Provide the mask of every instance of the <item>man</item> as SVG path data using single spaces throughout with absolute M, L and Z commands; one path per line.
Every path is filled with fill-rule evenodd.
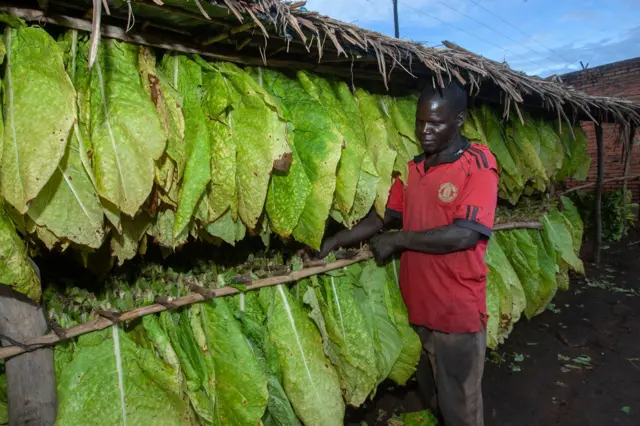
M 443 419 L 446 426 L 483 426 L 483 410 L 481 386 L 486 346 L 486 266 L 484 258 L 488 240 L 491 236 L 497 200 L 498 180 L 496 160 L 486 147 L 469 143 L 459 132 L 466 118 L 467 94 L 459 85 L 452 83 L 443 89 L 426 88 L 420 95 L 416 116 L 416 132 L 424 152 L 409 163 L 409 172 L 406 185 L 396 178 L 392 186 L 384 221 L 372 212 L 351 230 L 345 230 L 329 238 L 324 242 L 319 255 L 323 257 L 337 247 L 350 245 L 371 238 L 370 245 L 377 261 L 383 261 L 397 252 L 402 252 L 400 284 L 411 322 L 420 336 L 424 349 L 417 375 L 422 392 L 432 394 L 432 407 Z M 398 225 L 401 220 L 402 231 L 384 233 L 374 236 L 380 231 Z

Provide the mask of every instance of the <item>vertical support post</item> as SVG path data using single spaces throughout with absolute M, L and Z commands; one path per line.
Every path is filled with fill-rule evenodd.
M 628 177 L 631 161 L 632 156 L 633 142 L 635 135 L 636 128 L 632 123 L 629 128 L 628 139 L 626 142 L 625 147 L 626 155 L 623 174 L 623 183 L 622 187 L 623 195 L 623 222 L 622 224 L 624 233 L 627 229 L 627 217 L 626 213 L 627 209 L 627 197 L 626 199 Z
M 392 0 L 393 4 L 394 25 L 395 34 L 395 38 L 399 38 L 399 25 L 398 4 L 398 0 Z
M 9 416 L 9 424 L 13 426 L 50 426 L 55 423 L 57 414 L 57 406 L 56 383 L 53 353 L 53 348 L 44 348 L 22 354 L 6 360 L 5 365 L 5 371 L 7 379 L 7 397 Z M 0 286 L 0 334 L 21 343 L 31 337 L 42 335 L 47 331 L 47 324 L 42 307 L 4 286 Z M 13 344 L 5 339 L 1 339 L 0 343 L 4 346 Z
M 597 148 L 597 178 L 596 178 L 594 215 L 595 227 L 595 235 L 593 251 L 593 260 L 597 265 L 600 261 L 600 258 L 602 242 L 602 197 L 604 173 L 604 149 L 603 128 L 601 123 L 595 123 L 595 129 Z

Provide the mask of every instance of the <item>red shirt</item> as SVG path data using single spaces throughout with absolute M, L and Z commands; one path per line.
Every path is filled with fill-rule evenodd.
M 474 248 L 443 255 L 435 255 L 409 251 L 403 252 L 401 260 L 400 285 L 411 323 L 441 332 L 452 333 L 479 332 L 486 323 L 486 282 L 487 270 L 484 258 L 488 240 L 492 233 L 498 190 L 498 177 L 496 160 L 487 147 L 469 143 L 465 148 L 424 171 L 424 154 L 415 158 L 409 164 L 409 172 L 406 186 L 397 177 L 391 189 L 388 208 L 393 215 L 401 215 L 404 231 L 422 231 L 453 224 L 471 229 L 481 233 L 483 237 Z

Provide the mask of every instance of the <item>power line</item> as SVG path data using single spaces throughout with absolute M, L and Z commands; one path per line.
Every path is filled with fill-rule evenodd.
M 473 21 L 478 24 L 499 35 L 509 40 L 514 43 L 523 47 L 539 56 L 545 56 L 537 51 L 524 45 L 519 41 L 499 31 L 477 19 L 465 13 L 460 11 L 444 2 L 440 0 L 435 0 L 436 2 L 466 18 Z
M 522 55 L 517 55 L 503 47 L 500 46 L 492 42 L 474 34 L 466 30 L 435 16 L 429 14 L 421 10 L 409 5 L 402 1 L 397 1 L 405 7 L 430 18 L 440 22 L 458 31 L 466 34 L 498 49 L 501 50 L 515 58 L 520 58 L 524 59 L 533 65 L 539 68 L 546 68 L 539 64 L 534 62 L 530 59 Z
M 565 62 L 572 63 L 576 62 L 565 57 L 536 39 L 536 38 L 526 33 L 517 27 L 513 25 L 508 21 L 485 7 L 476 0 L 467 0 L 474 4 L 501 21 L 508 26 L 528 38 L 534 41 L 544 48 L 553 53 Z

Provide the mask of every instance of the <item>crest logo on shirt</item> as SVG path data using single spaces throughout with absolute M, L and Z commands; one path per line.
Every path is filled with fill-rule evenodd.
M 456 199 L 458 192 L 458 188 L 454 184 L 450 182 L 446 182 L 441 184 L 438 190 L 438 196 L 441 201 L 445 203 L 449 203 Z

